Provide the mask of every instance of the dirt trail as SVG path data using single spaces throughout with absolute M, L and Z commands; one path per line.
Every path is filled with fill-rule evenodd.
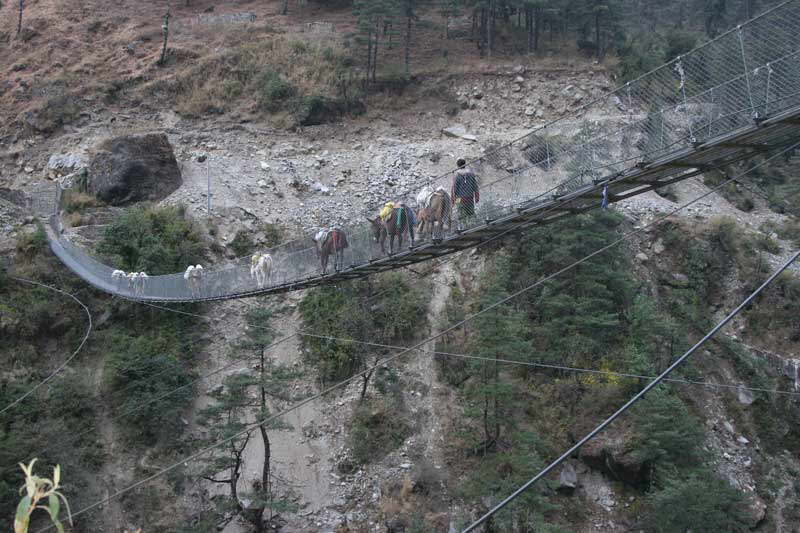
M 436 341 L 430 341 L 423 346 L 424 352 L 412 359 L 411 370 L 427 381 L 429 393 L 426 397 L 425 409 L 430 415 L 426 417 L 427 425 L 420 430 L 425 443 L 425 457 L 437 468 L 441 468 L 444 464 L 444 453 L 443 448 L 444 440 L 443 421 L 449 418 L 448 408 L 454 395 L 452 388 L 444 386 L 439 380 L 433 352 L 436 348 Z M 439 271 L 431 276 L 431 296 L 428 312 L 428 321 L 430 325 L 429 337 L 440 334 L 440 327 L 441 317 L 450 294 L 452 285 L 455 281 L 456 268 L 453 262 L 447 262 L 440 267 Z

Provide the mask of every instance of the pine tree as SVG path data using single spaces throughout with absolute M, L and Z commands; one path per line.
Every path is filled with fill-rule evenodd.
M 647 529 L 656 533 L 668 533 L 680 531 L 745 533 L 751 530 L 749 523 L 752 519 L 747 512 L 748 507 L 746 499 L 741 492 L 705 468 L 686 477 L 675 476 L 666 481 L 662 489 L 652 492 L 647 501 L 648 506 L 646 518 Z
M 670 394 L 669 390 L 662 386 L 649 392 L 646 398 L 633 409 L 636 428 L 632 452 L 639 460 L 651 469 L 651 479 L 653 479 L 653 471 L 662 466 L 669 468 L 690 466 L 699 459 L 700 448 L 704 438 L 703 428 L 697 418 L 689 412 L 685 404 L 677 396 Z
M 488 506 L 494 505 L 528 480 L 532 472 L 538 471 L 543 465 L 539 452 L 540 444 L 536 435 L 527 431 L 515 431 L 508 435 L 509 445 L 502 450 L 481 459 L 479 464 L 469 472 L 463 491 L 465 497 Z M 550 526 L 543 517 L 543 513 L 554 510 L 555 506 L 548 503 L 541 490 L 527 490 L 500 512 L 495 515 L 486 523 L 484 531 L 554 532 L 563 530 Z
M 440 15 L 445 19 L 445 28 L 444 39 L 450 39 L 450 19 L 458 17 L 462 15 L 464 5 L 462 0 L 439 0 L 438 6 Z
M 476 360 L 469 362 L 473 376 L 465 390 L 470 403 L 467 413 L 474 420 L 479 421 L 482 431 L 482 439 L 474 446 L 476 450 L 486 453 L 495 450 L 503 434 L 513 428 L 514 418 L 511 414 L 514 396 L 514 387 L 501 374 L 501 364 L 497 359 L 525 359 L 532 348 L 525 337 L 524 315 L 517 311 L 510 303 L 501 305 L 477 317 L 474 322 L 473 338 L 471 344 L 471 354 L 489 360 Z M 481 309 L 508 296 L 507 287 L 510 275 L 510 260 L 505 256 L 499 256 L 484 276 L 479 301 Z
M 389 40 L 394 33 L 393 29 L 398 18 L 398 5 L 391 0 L 355 0 L 353 6 L 354 13 L 357 17 L 356 30 L 356 43 L 366 48 L 367 59 L 365 64 L 366 74 L 366 79 L 374 82 L 376 78 L 378 55 L 382 37 Z
M 631 299 L 633 284 L 627 269 L 627 261 L 622 250 L 613 248 L 604 254 L 594 257 L 556 278 L 527 293 L 523 301 L 532 322 L 532 338 L 538 354 L 544 361 L 595 366 L 599 359 L 605 356 L 609 346 L 618 345 L 626 328 L 622 320 Z M 551 226 L 546 234 L 522 237 L 513 269 L 515 273 L 515 286 L 527 284 L 582 258 L 616 238 L 616 228 L 621 222 L 621 217 L 609 209 L 591 214 L 571 217 Z
M 246 315 L 246 322 L 260 326 L 248 326 L 245 340 L 236 346 L 232 356 L 245 364 L 241 371 L 226 377 L 221 387 L 212 393 L 213 403 L 201 412 L 201 423 L 207 430 L 206 441 L 211 442 L 229 437 L 243 430 L 246 426 L 248 417 L 252 415 L 257 420 L 263 421 L 270 417 L 273 407 L 286 401 L 295 400 L 288 392 L 290 382 L 300 377 L 298 373 L 287 367 L 276 363 L 268 356 L 267 347 L 274 341 L 274 334 L 269 325 L 273 312 L 264 306 L 249 311 Z M 291 508 L 290 501 L 275 490 L 272 473 L 272 453 L 269 431 L 289 429 L 280 419 L 268 423 L 262 422 L 230 442 L 223 454 L 212 457 L 205 465 L 204 477 L 210 481 L 229 484 L 230 496 L 227 503 L 235 509 L 259 531 L 264 531 L 275 512 Z M 264 459 L 261 466 L 261 475 L 252 492 L 242 495 L 237 491 L 237 482 L 244 468 L 243 454 L 257 428 L 260 436 Z M 227 478 L 219 479 L 214 477 L 224 471 L 230 472 Z M 266 510 L 268 514 L 265 522 L 264 515 Z

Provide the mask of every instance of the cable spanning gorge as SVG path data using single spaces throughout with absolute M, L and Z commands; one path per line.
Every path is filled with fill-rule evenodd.
M 48 219 L 47 230 L 51 248 L 66 266 L 100 290 L 131 299 L 155 302 L 181 302 L 229 299 L 296 290 L 360 277 L 402 267 L 466 249 L 490 239 L 612 203 L 695 176 L 800 139 L 800 43 L 794 33 L 800 25 L 800 0 L 791 0 L 640 77 L 577 110 L 475 160 L 459 163 L 459 168 L 430 181 L 422 190 L 405 190 L 349 227 L 323 228 L 314 233 L 224 265 L 159 276 L 123 276 L 62 236 L 61 205 L 73 185 L 65 182 L 35 199 L 33 208 Z M 598 118 L 622 112 L 622 118 L 612 127 Z

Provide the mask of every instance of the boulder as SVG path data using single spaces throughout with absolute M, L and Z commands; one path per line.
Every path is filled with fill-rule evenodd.
M 557 490 L 564 492 L 571 493 L 577 487 L 577 474 L 574 467 L 571 463 L 566 463 L 563 468 L 559 476 Z
M 311 186 L 311 189 L 315 191 L 319 192 L 323 194 L 329 194 L 330 192 L 330 188 L 319 182 L 313 182 Z
M 452 137 L 459 138 L 470 141 L 477 141 L 477 137 L 475 135 L 468 133 L 466 129 L 463 125 L 459 124 L 455 124 L 455 125 L 442 129 L 442 134 Z
M 80 153 L 68 153 L 64 154 L 55 154 L 50 157 L 48 161 L 48 170 L 61 174 L 71 173 L 72 172 L 87 167 L 88 161 L 85 155 Z
M 89 167 L 89 191 L 110 205 L 124 205 L 141 201 L 159 201 L 178 189 L 182 182 L 181 173 L 169 141 L 165 133 L 147 133 L 149 134 L 126 135 L 105 141 L 98 146 Z
M 737 389 L 737 396 L 738 400 L 741 404 L 749 406 L 755 401 L 754 393 L 750 390 L 740 386 Z
M 645 464 L 631 453 L 629 443 L 630 436 L 625 432 L 613 435 L 601 435 L 584 445 L 580 453 L 580 460 L 589 467 L 603 473 L 613 479 L 617 480 L 634 487 L 645 487 L 649 481 L 649 470 Z

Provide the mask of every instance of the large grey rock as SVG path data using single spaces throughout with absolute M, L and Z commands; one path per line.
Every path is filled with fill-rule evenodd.
M 142 201 L 159 201 L 178 189 L 182 182 L 180 171 L 171 146 L 165 133 L 149 133 L 143 134 L 122 136 L 104 142 L 98 146 L 89 167 L 89 191 L 110 205 L 122 205 Z
M 67 153 L 65 154 L 55 154 L 50 157 L 48 161 L 48 169 L 60 173 L 69 173 L 87 167 L 89 162 L 85 154 L 77 153 Z
M 442 133 L 448 136 L 462 139 L 472 141 L 477 141 L 477 137 L 475 135 L 468 133 L 466 129 L 463 125 L 459 124 L 455 124 L 455 125 L 442 129 Z
M 568 492 L 572 492 L 577 486 L 577 474 L 574 467 L 571 463 L 566 463 L 563 468 L 559 476 L 559 482 L 557 490 Z
M 753 392 L 740 386 L 737 389 L 737 397 L 739 402 L 745 405 L 750 405 L 754 402 L 755 398 Z

